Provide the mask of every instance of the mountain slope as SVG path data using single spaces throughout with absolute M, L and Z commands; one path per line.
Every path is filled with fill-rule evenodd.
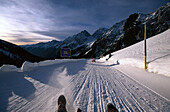
M 31 54 L 25 50 L 18 46 L 8 42 L 4 41 L 0 39 L 0 60 L 1 58 L 0 62 L 0 66 L 2 66 L 4 64 L 10 64 L 14 65 L 18 67 L 21 67 L 24 61 L 37 62 L 41 61 L 44 59 L 37 56 L 35 56 Z
M 101 37 L 101 35 L 102 37 L 104 33 L 108 31 L 108 29 L 106 28 L 100 28 L 94 32 L 92 36 L 96 38 L 96 39 Z
M 110 53 L 126 47 L 136 43 L 142 40 L 143 40 L 143 29 L 145 22 L 147 25 L 147 38 L 158 34 L 170 28 L 170 3 L 168 3 L 163 6 L 159 8 L 154 12 L 150 14 L 145 14 L 137 13 L 130 15 L 128 19 L 115 24 L 108 31 L 95 41 L 95 42 L 89 51 L 85 53 L 87 57 L 99 57 Z
M 42 57 L 46 59 L 51 59 L 56 58 L 57 52 L 56 53 L 58 46 L 62 43 L 59 41 L 53 40 L 48 42 L 42 43 L 42 42 L 37 44 L 29 45 L 22 45 L 21 47 L 28 51 L 29 52 L 37 56 Z
M 169 70 L 170 64 L 170 43 L 170 29 L 168 29 L 168 30 L 162 33 L 147 39 L 147 63 L 148 69 L 146 69 L 150 72 L 152 72 L 164 75 L 170 77 L 170 68 Z M 112 56 L 108 61 L 108 63 L 113 64 L 117 63 L 130 66 L 129 65 L 144 69 L 144 42 L 142 41 L 140 42 L 128 47 L 112 53 L 111 52 Z M 108 55 L 102 59 L 100 60 L 105 60 L 110 56 Z
M 123 28 L 125 21 L 121 21 L 120 23 L 117 23 L 114 25 L 108 30 L 99 38 L 95 41 L 91 48 L 84 54 L 86 54 L 85 57 L 99 57 L 101 55 L 105 55 L 102 53 L 106 53 L 112 49 L 112 48 L 116 50 L 121 48 L 116 48 L 115 43 L 116 45 L 118 44 L 120 39 L 123 35 Z M 122 45 L 118 46 L 116 47 L 122 47 L 120 46 Z

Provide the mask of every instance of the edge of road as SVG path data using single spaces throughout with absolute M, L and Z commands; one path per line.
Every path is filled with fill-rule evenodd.
M 155 88 L 152 88 L 153 85 L 151 84 L 151 86 L 148 86 L 146 85 L 146 82 L 148 82 L 149 81 L 149 79 L 146 82 L 142 82 L 142 80 L 140 80 L 138 78 L 134 77 L 132 75 L 130 75 L 130 73 L 128 73 L 128 71 L 121 67 L 120 66 L 122 66 L 122 65 L 118 65 L 117 67 L 116 66 L 112 67 L 122 73 L 122 74 L 126 75 L 128 77 L 131 79 L 135 81 L 141 85 L 152 91 L 153 92 L 161 97 L 164 99 L 170 102 L 170 99 L 169 98 L 167 98 L 167 96 L 163 95 L 161 93 L 159 93 L 160 92 L 155 90 Z M 163 89 L 158 87 L 157 89 Z M 168 86 L 168 85 L 165 85 Z M 137 68 L 137 69 L 139 69 Z M 119 66 L 119 67 L 118 66 Z M 133 67 L 132 67 L 133 68 Z M 157 75 L 157 74 L 156 74 Z M 153 83 L 154 84 L 154 83 Z

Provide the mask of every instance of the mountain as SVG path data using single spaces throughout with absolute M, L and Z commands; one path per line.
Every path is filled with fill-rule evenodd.
M 21 47 L 28 51 L 29 52 L 37 56 L 42 57 L 46 59 L 52 59 L 56 58 L 57 53 L 56 51 L 58 47 L 61 43 L 60 41 L 53 40 L 48 42 L 43 43 L 43 42 L 37 44 L 29 45 L 23 45 L 19 47 Z
M 98 28 L 100 29 L 96 30 L 92 36 L 96 38 L 96 39 L 101 37 L 104 33 L 108 31 L 108 29 L 106 28 Z
M 61 58 L 60 53 L 61 48 L 70 48 L 72 50 L 71 55 L 72 53 L 72 58 L 75 57 L 77 57 L 81 51 L 82 50 L 88 46 L 89 46 L 97 39 L 94 37 L 85 30 L 77 34 L 69 37 L 67 38 L 63 41 L 55 41 L 55 40 L 45 43 L 40 43 L 32 45 L 27 45 L 21 46 L 21 47 L 35 55 L 48 59 L 50 58 L 52 59 L 57 58 Z
M 123 21 L 122 21 L 118 23 L 117 23 L 110 28 L 111 29 L 106 30 L 106 31 L 102 36 L 97 39 L 89 50 L 85 53 L 83 54 L 85 54 L 84 57 L 98 57 L 105 52 L 110 51 L 113 47 L 116 48 L 116 46 L 113 46 L 116 44 L 117 45 L 121 37 L 122 39 L 123 35 L 123 28 L 125 21 L 124 19 Z
M 70 48 L 71 50 L 71 56 L 72 54 L 71 58 L 81 58 L 80 56 L 81 52 L 88 47 L 90 47 L 96 39 L 95 37 L 94 37 L 85 30 L 83 31 L 82 31 L 79 33 L 70 37 L 69 37 L 63 41 L 60 45 L 57 50 L 57 58 L 61 58 L 60 56 L 60 52 L 61 48 Z
M 92 35 L 90 34 L 85 30 L 75 35 L 71 36 L 67 38 L 63 41 L 57 42 L 59 41 L 53 41 L 45 43 L 38 43 L 40 44 L 22 46 L 24 49 L 34 54 L 35 55 L 43 57 L 47 59 L 52 58 L 61 58 L 60 56 L 60 52 L 61 48 L 71 48 L 71 52 L 72 56 L 69 58 L 88 58 L 97 57 L 95 58 L 101 57 L 110 53 L 121 49 L 129 46 L 143 40 L 143 32 L 145 22 L 147 26 L 147 38 L 158 34 L 170 28 L 170 3 L 168 3 L 163 6 L 159 8 L 154 12 L 149 14 L 136 13 L 132 14 L 125 20 L 123 20 L 115 24 L 110 28 L 108 29 L 104 28 L 100 28 L 93 33 Z
M 2 66 L 4 64 L 9 64 L 17 66 L 17 67 L 21 67 L 24 61 L 37 62 L 44 60 L 44 59 L 37 56 L 35 56 L 31 54 L 22 48 L 18 46 L 13 44 L 0 39 L 0 60 L 1 58 L 0 62 L 0 66 Z
M 126 47 L 136 43 L 142 40 L 143 40 L 144 35 L 143 37 L 144 30 L 143 32 L 145 22 L 147 26 L 147 38 L 158 34 L 165 31 L 170 28 L 170 3 L 168 3 L 166 4 L 155 11 L 155 12 L 148 14 L 135 13 L 130 15 L 128 19 L 122 21 L 117 23 L 111 27 L 108 31 L 95 41 L 90 50 L 84 53 L 85 54 L 84 57 L 102 57 L 102 56 L 118 50 Z

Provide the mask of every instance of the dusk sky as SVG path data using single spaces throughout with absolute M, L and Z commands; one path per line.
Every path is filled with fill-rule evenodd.
M 170 0 L 0 0 L 0 39 L 1 39 L 20 45 L 27 44 L 31 44 L 39 42 L 44 42 L 52 40 L 63 40 L 69 36 L 71 36 L 83 30 L 87 30 L 91 34 L 99 28 L 109 28 L 117 22 L 119 22 L 124 19 L 128 18 L 129 15 L 133 13 L 149 13 L 154 11 L 161 6 L 167 3 Z

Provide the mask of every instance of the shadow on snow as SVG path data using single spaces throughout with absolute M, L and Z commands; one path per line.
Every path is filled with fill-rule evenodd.
M 19 95 L 18 96 L 27 99 L 25 100 L 29 100 L 29 96 L 33 94 L 35 92 L 35 88 L 32 83 L 27 80 L 24 78 L 24 74 L 23 73 L 15 72 L 9 72 L 5 73 L 0 73 L 0 111 L 3 112 L 7 111 L 8 103 L 9 98 L 13 96 L 13 94 Z
M 25 99 L 30 101 L 31 100 L 34 98 L 34 94 L 36 90 L 36 89 L 33 84 L 24 78 L 26 76 L 30 77 L 35 80 L 47 85 L 52 86 L 54 85 L 49 83 L 49 82 L 53 75 L 58 75 L 66 69 L 67 71 L 67 75 L 75 75 L 80 71 L 85 70 L 85 65 L 87 64 L 87 60 L 72 60 L 74 61 L 69 61 L 51 65 L 47 66 L 38 67 L 28 72 L 1 72 L 0 75 L 0 111 L 4 112 L 7 111 L 9 100 L 9 98 L 13 96 L 13 93 L 19 96 L 20 97 L 25 98 Z M 53 83 L 57 83 L 59 82 L 55 82 Z M 20 103 L 19 101 L 18 103 Z

